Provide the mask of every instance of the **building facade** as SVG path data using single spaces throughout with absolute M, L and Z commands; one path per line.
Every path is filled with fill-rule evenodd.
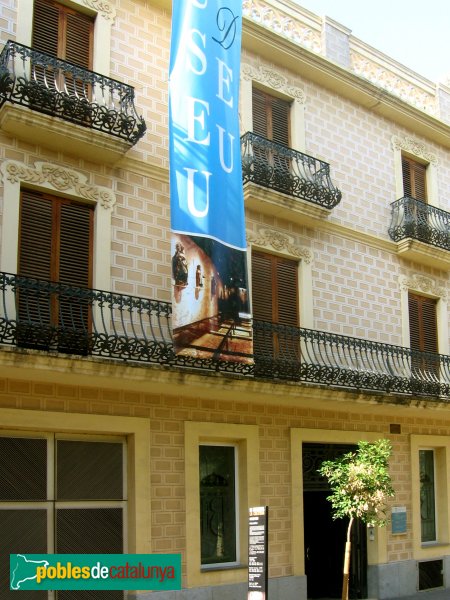
M 271 599 L 339 598 L 345 523 L 331 521 L 326 484 L 316 473 L 322 460 L 354 448 L 358 441 L 388 438 L 394 446 L 390 468 L 396 494 L 387 510 L 391 520 L 386 529 L 355 527 L 351 582 L 352 597 L 385 599 L 450 585 L 450 364 L 448 308 L 450 254 L 450 87 L 430 82 L 355 38 L 345 26 L 310 13 L 290 0 L 244 0 L 240 93 L 241 146 L 253 322 L 242 327 L 242 336 L 253 333 L 255 362 L 251 365 L 239 355 L 226 363 L 197 339 L 198 357 L 174 356 L 171 333 L 173 273 L 171 268 L 167 102 L 172 4 L 167 0 L 5 0 L 0 7 L 0 170 L 1 174 L 0 429 L 0 521 L 7 545 L 2 544 L 0 598 L 8 598 L 8 553 L 182 553 L 182 592 L 139 592 L 138 597 L 222 600 L 247 597 L 248 507 L 269 506 L 269 589 Z M 90 598 L 89 592 L 50 592 L 48 598 Z M 134 597 L 135 593 L 102 592 L 104 598 Z

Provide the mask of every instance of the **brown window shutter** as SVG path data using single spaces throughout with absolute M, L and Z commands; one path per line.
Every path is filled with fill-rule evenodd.
M 427 199 L 426 194 L 426 165 L 425 165 L 402 155 L 402 170 L 403 180 L 404 196 L 411 197 L 426 202 Z
M 291 260 L 260 252 L 252 252 L 252 295 L 253 317 L 257 320 L 263 320 L 290 326 L 298 326 L 298 298 L 297 291 L 298 281 L 297 277 L 298 263 Z
M 413 350 L 438 353 L 437 323 L 436 300 L 415 294 L 409 293 L 408 299 L 409 315 L 410 337 L 410 345 Z
M 56 5 L 43 0 L 35 0 L 34 7 L 32 45 L 33 49 L 44 52 L 56 57 L 58 57 L 59 47 L 60 14 Z
M 278 322 L 287 325 L 297 327 L 299 322 L 298 315 L 297 278 L 298 262 L 277 257 L 276 265 L 277 283 L 276 287 L 277 295 Z
M 258 252 L 252 252 L 252 295 L 253 315 L 254 319 L 272 322 L 273 318 L 273 291 L 272 272 L 271 259 L 270 255 Z
M 289 112 L 290 106 L 287 101 L 273 97 L 271 100 L 272 132 L 271 140 L 284 145 L 289 147 Z
M 53 217 L 51 201 L 45 198 L 39 193 L 24 190 L 21 195 L 19 248 L 18 259 L 18 274 L 48 281 L 52 278 L 52 241 Z
M 84 14 L 67 12 L 66 23 L 65 61 L 66 60 L 88 69 L 92 69 L 93 24 L 93 20 Z
M 32 44 L 34 49 L 42 51 L 85 68 L 92 69 L 93 32 L 94 20 L 90 17 L 51 0 L 35 0 L 33 20 L 33 35 Z
M 266 95 L 260 90 L 253 87 L 252 103 L 253 132 L 265 138 L 269 138 L 268 127 L 268 116 L 266 102 Z
M 93 218 L 93 211 L 92 207 L 86 205 L 67 203 L 61 204 L 60 219 L 60 228 L 59 275 L 58 280 L 62 283 L 79 287 L 91 287 L 91 269 Z

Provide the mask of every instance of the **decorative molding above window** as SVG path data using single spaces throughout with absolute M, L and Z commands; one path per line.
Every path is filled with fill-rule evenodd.
M 435 279 L 419 274 L 414 274 L 408 277 L 403 275 L 399 277 L 399 286 L 402 291 L 409 291 L 411 290 L 424 293 L 441 299 L 442 301 L 447 302 L 448 294 L 446 287 L 439 284 Z
M 428 151 L 425 144 L 406 136 L 402 138 L 394 135 L 391 139 L 393 150 L 404 151 L 424 160 L 432 165 L 437 167 L 439 165 L 439 161 L 436 155 Z
M 89 200 L 97 203 L 106 209 L 112 209 L 116 201 L 114 193 L 107 188 L 92 185 L 87 182 L 87 177 L 80 173 L 51 163 L 43 162 L 35 162 L 35 168 L 29 167 L 22 163 L 11 160 L 3 162 L 0 167 L 0 171 L 7 180 L 12 183 L 17 183 L 22 182 L 41 186 Z
M 106 0 L 83 0 L 77 2 L 83 5 L 94 10 L 104 18 L 107 20 L 114 21 L 116 14 L 116 9 L 111 3 Z
M 253 244 L 260 247 L 269 248 L 275 251 L 297 258 L 302 259 L 305 263 L 310 264 L 313 259 L 313 254 L 309 248 L 295 245 L 293 238 L 274 230 L 266 229 L 260 229 L 256 235 L 250 232 L 247 233 L 247 240 L 248 244 Z
M 241 72 L 244 80 L 251 81 L 255 81 L 262 84 L 267 87 L 281 92 L 300 104 L 305 104 L 306 100 L 306 96 L 303 90 L 295 86 L 290 86 L 287 79 L 276 71 L 260 65 L 258 69 L 250 65 L 243 63 L 241 67 Z

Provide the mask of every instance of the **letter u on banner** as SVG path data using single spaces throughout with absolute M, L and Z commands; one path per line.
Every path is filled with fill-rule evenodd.
M 169 95 L 169 122 L 172 266 L 173 334 L 176 353 L 197 358 L 251 363 L 253 353 L 252 330 L 248 289 L 247 260 L 238 109 L 242 23 L 242 0 L 173 0 Z

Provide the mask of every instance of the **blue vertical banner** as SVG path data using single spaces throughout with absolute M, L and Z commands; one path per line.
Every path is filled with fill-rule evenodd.
M 242 25 L 242 0 L 173 0 L 169 92 L 170 190 L 171 196 L 173 331 L 175 351 L 187 356 L 252 363 L 252 331 L 249 307 L 244 208 L 238 108 Z

